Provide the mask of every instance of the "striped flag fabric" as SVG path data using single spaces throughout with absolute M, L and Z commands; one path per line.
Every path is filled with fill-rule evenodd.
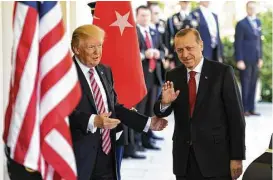
M 60 4 L 52 1 L 28 1 L 24 2 L 15 2 L 13 18 L 13 36 L 12 59 L 12 70 L 8 105 L 5 116 L 5 122 L 3 139 L 5 143 L 10 149 L 10 157 L 16 162 L 36 171 L 39 171 L 45 180 L 76 180 L 77 176 L 76 163 L 72 147 L 72 143 L 69 125 L 68 116 L 73 110 L 79 102 L 81 95 L 80 85 L 78 79 L 76 69 L 71 57 L 69 49 L 69 41 L 64 28 Z

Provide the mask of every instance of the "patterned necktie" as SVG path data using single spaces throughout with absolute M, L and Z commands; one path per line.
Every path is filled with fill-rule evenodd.
M 152 59 L 149 59 L 149 68 L 150 72 L 153 72 L 155 70 L 156 66 L 156 60 L 154 58 L 150 58 Z M 152 48 L 152 46 L 151 42 L 149 38 L 148 32 L 146 30 L 145 32 L 145 43 L 148 49 L 151 48 Z
M 189 93 L 189 98 L 190 112 L 190 116 L 192 117 L 194 109 L 196 98 L 196 82 L 195 77 L 196 73 L 195 71 L 191 71 L 189 72 L 190 76 L 188 83 Z
M 98 84 L 96 81 L 94 74 L 94 68 L 92 68 L 89 70 L 90 76 L 90 84 L 93 92 L 93 96 L 97 109 L 98 114 L 104 113 L 106 112 L 105 105 L 103 101 L 102 95 L 99 88 Z M 108 129 L 102 129 L 102 149 L 104 153 L 108 155 L 111 149 L 111 143 L 110 134 L 110 130 Z

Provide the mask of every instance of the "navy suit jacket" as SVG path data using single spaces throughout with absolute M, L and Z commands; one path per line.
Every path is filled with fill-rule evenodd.
M 261 29 L 261 23 L 259 19 L 256 20 L 257 26 L 256 33 L 249 21 L 247 17 L 237 23 L 235 31 L 235 41 L 234 45 L 235 51 L 235 57 L 236 61 L 241 60 L 242 60 L 247 64 L 253 64 L 257 63 L 259 58 L 262 58 L 262 49 L 261 34 L 262 36 Z
M 213 50 L 211 46 L 211 36 L 209 32 L 209 28 L 204 16 L 199 8 L 191 12 L 191 17 L 199 22 L 197 30 L 199 31 L 201 38 L 204 44 L 203 54 L 205 58 L 209 59 L 210 60 L 214 60 L 213 57 Z M 216 44 L 217 52 L 217 62 L 221 56 L 222 59 L 223 55 L 223 48 L 222 43 L 220 38 L 219 27 L 218 19 L 217 15 L 213 13 L 213 15 L 215 19 L 217 27 L 217 33 L 218 31 L 217 38 L 217 46 Z
M 164 46 L 160 37 L 160 36 L 159 32 L 151 28 L 150 29 L 150 34 L 152 39 L 153 47 L 154 48 L 159 50 L 160 52 L 160 59 L 157 59 L 155 73 L 157 80 L 159 86 L 163 85 L 165 73 L 164 72 L 163 63 L 162 65 L 162 60 L 164 57 Z M 142 60 L 143 74 L 144 72 L 145 81 L 147 89 L 150 89 L 152 86 L 153 82 L 153 78 L 154 74 L 150 72 L 149 71 L 149 59 L 146 59 L 145 56 L 145 51 L 148 49 L 145 42 L 145 38 L 142 34 L 139 27 L 137 25 L 137 31 L 139 46 L 140 52 L 144 58 Z

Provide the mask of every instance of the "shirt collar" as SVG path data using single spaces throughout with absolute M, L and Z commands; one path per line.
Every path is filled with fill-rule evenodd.
M 198 65 L 192 70 L 191 70 L 187 68 L 187 72 L 189 73 L 191 71 L 195 71 L 197 73 L 201 74 L 202 69 L 204 61 L 204 60 L 203 56 L 202 58 Z
M 200 8 L 200 10 L 203 12 L 201 13 L 209 14 L 207 13 L 212 13 L 210 9 L 205 7 L 201 5 Z
M 256 20 L 256 16 L 247 16 L 248 20 L 251 21 Z
M 85 65 L 82 63 L 81 62 L 75 55 L 75 58 L 82 71 L 84 74 L 88 74 L 90 69 L 90 68 Z M 94 68 L 94 67 L 93 66 L 93 68 Z
M 150 32 L 150 27 L 149 26 L 145 27 L 142 26 L 138 24 L 138 28 L 139 27 L 141 32 L 142 32 L 144 35 L 146 30 L 149 34 Z

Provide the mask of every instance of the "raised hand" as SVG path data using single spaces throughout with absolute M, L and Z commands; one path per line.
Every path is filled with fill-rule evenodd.
M 110 112 L 108 113 L 103 113 L 99 115 L 96 115 L 94 121 L 94 126 L 99 128 L 106 129 L 112 129 L 116 127 L 120 122 L 120 120 L 112 118 L 108 118 L 110 117 L 112 113 Z
M 155 116 L 154 115 L 151 119 L 151 124 L 150 129 L 156 131 L 160 131 L 164 129 L 168 124 L 168 121 L 162 118 L 159 118 Z
M 172 103 L 178 96 L 180 92 L 179 90 L 175 91 L 174 88 L 173 82 L 168 81 L 166 82 L 165 82 L 162 88 L 162 97 L 161 104 L 164 105 L 168 105 Z

